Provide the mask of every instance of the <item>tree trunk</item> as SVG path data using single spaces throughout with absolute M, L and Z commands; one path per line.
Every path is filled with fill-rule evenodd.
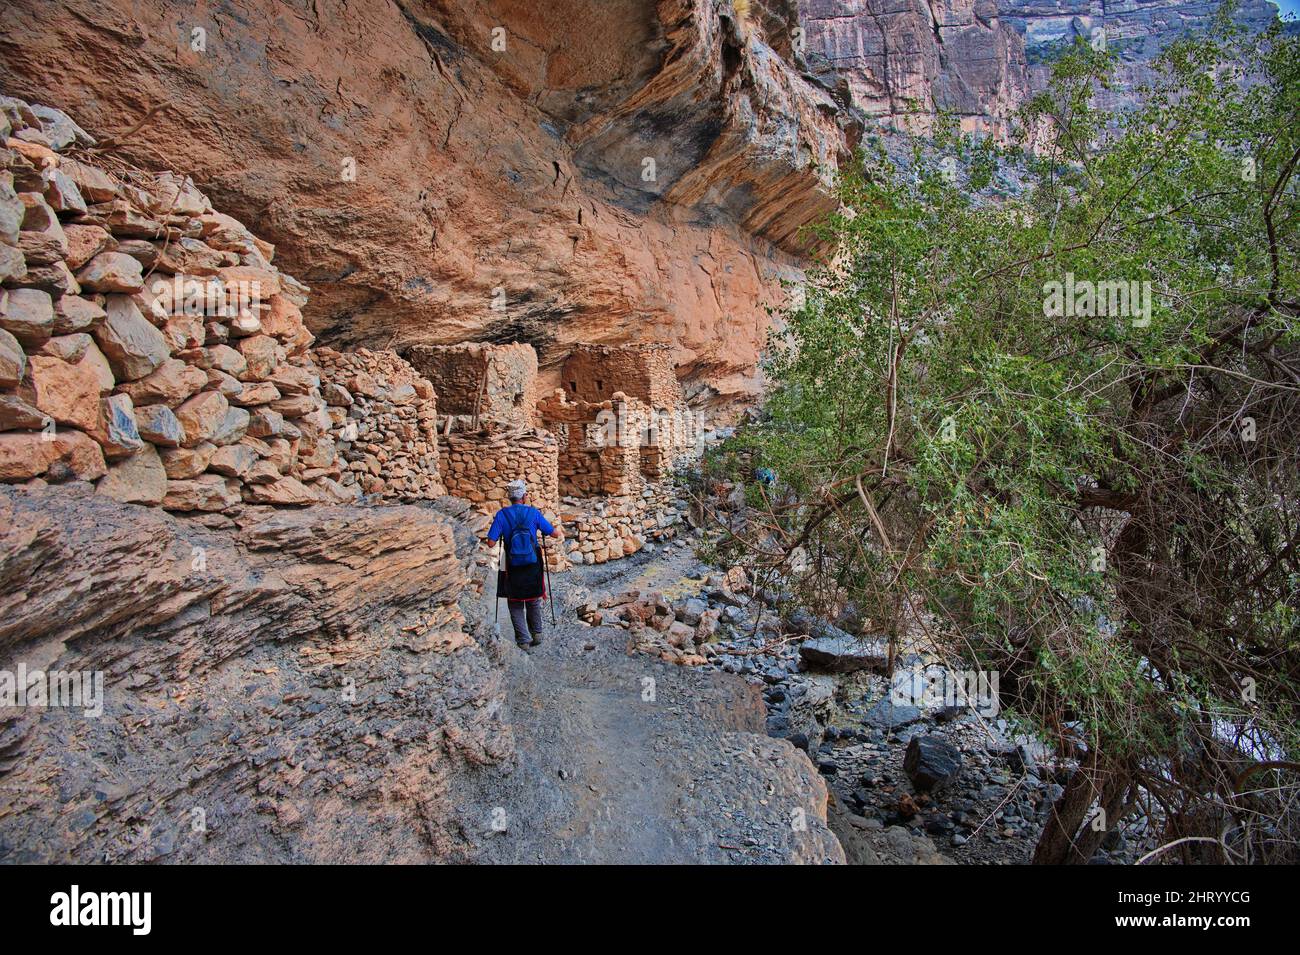
M 1032 863 L 1038 865 L 1086 864 L 1101 845 L 1108 829 L 1118 824 L 1124 797 L 1130 782 L 1128 775 L 1117 766 L 1106 766 L 1093 750 L 1065 785 L 1063 793 L 1053 806 L 1034 852 Z M 1097 799 L 1105 812 L 1105 827 L 1100 830 L 1084 825 L 1090 808 Z

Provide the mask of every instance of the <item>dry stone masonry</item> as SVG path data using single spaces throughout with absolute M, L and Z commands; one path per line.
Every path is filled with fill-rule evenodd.
M 564 386 L 538 404 L 538 418 L 557 435 L 560 451 L 559 474 L 563 508 L 561 516 L 569 535 L 570 560 L 581 563 L 600 563 L 635 553 L 650 543 L 675 536 L 686 505 L 677 498 L 671 479 L 673 469 L 699 456 L 703 428 L 687 406 L 666 346 L 651 343 L 621 346 L 583 345 L 576 348 L 560 372 Z
M 68 481 L 95 482 L 96 491 L 121 501 L 187 512 L 232 511 L 245 503 L 295 505 L 344 501 L 355 495 L 343 486 L 328 415 L 309 348 L 313 341 L 300 316 L 309 290 L 271 264 L 274 248 L 213 207 L 191 182 L 168 172 L 149 173 L 89 155 L 95 140 L 59 111 L 0 96 L 0 282 L 0 481 L 37 486 Z
M 437 429 L 437 400 L 432 384 L 397 354 L 363 349 L 346 353 L 320 347 L 313 352 L 322 376 L 321 392 L 327 403 L 332 437 L 344 462 L 341 484 L 382 500 L 410 501 L 435 499 L 446 493 L 440 474 Z
M 466 425 L 476 431 L 484 420 L 504 426 L 531 427 L 536 400 L 537 354 L 531 346 L 521 343 L 498 345 L 471 342 L 447 346 L 416 345 L 407 351 L 405 357 L 423 375 L 436 383 L 443 413 L 458 419 L 453 425 Z

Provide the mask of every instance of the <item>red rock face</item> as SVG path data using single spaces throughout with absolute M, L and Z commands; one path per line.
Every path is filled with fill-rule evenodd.
M 278 245 L 277 263 L 313 287 L 305 319 L 327 344 L 395 346 L 479 339 L 528 341 L 539 347 L 544 375 L 553 373 L 573 342 L 653 340 L 673 342 L 680 375 L 725 403 L 756 389 L 755 362 L 768 325 L 764 306 L 781 299 L 780 279 L 797 277 L 806 255 L 799 229 L 831 207 L 825 186 L 845 153 L 845 133 L 829 95 L 788 63 L 790 4 L 772 0 L 746 17 L 706 0 L 529 0 L 361 2 L 243 0 L 187 13 L 160 1 L 18 0 L 8 6 L 0 50 L 0 82 L 8 92 L 65 108 L 100 139 L 124 134 L 152 109 L 160 108 L 114 148 L 145 167 L 184 169 L 214 202 Z
M 1048 84 L 1053 54 L 1079 37 L 1119 54 L 1115 85 L 1101 96 L 1108 106 L 1124 106 L 1134 88 L 1151 79 L 1150 61 L 1173 39 L 1190 30 L 1204 29 L 1220 4 L 1203 0 L 1146 0 L 1140 3 L 1102 3 L 1095 0 L 803 0 L 800 6 L 804 61 L 825 82 L 842 86 L 848 103 L 866 113 L 920 132 L 929 130 L 937 109 L 953 113 L 965 130 L 1004 134 L 1017 107 Z M 1234 18 L 1249 29 L 1261 30 L 1276 17 L 1276 7 L 1265 0 L 1243 0 Z

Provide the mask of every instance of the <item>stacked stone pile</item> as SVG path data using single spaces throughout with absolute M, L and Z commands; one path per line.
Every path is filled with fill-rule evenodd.
M 275 250 L 231 217 L 216 211 L 190 181 L 169 173 L 145 173 L 91 152 L 95 140 L 60 111 L 0 96 L 0 360 L 0 481 L 37 486 L 73 480 L 95 482 L 97 491 L 118 500 L 182 511 L 224 511 L 244 504 L 309 504 L 346 500 L 316 368 L 308 351 L 313 339 L 301 320 L 308 289 L 270 264 Z
M 680 498 L 672 482 L 645 483 L 640 491 L 619 497 L 589 498 L 567 496 L 562 499 L 561 518 L 565 527 L 569 559 L 574 563 L 595 564 L 632 555 L 645 547 L 676 537 L 690 517 L 687 502 Z
M 313 352 L 323 378 L 322 393 L 327 403 L 332 435 L 343 462 L 342 485 L 386 500 L 407 501 L 434 499 L 446 493 L 441 480 L 437 431 L 437 398 L 432 384 L 396 353 L 365 350 L 345 353 L 322 347 Z

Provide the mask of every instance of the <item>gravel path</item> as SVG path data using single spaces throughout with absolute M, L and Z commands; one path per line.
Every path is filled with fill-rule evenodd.
M 641 654 L 628 655 L 624 630 L 582 625 L 574 611 L 585 601 L 632 588 L 665 590 L 684 582 L 687 569 L 697 563 L 685 548 L 672 548 L 599 567 L 580 567 L 555 576 L 557 626 L 550 629 L 542 647 L 525 652 L 514 647 L 504 609 L 501 622 L 506 635 L 493 638 L 491 650 L 503 662 L 519 760 L 509 775 L 490 782 L 477 796 L 488 819 L 480 839 L 483 861 L 533 863 L 835 863 L 844 861 L 843 850 L 824 822 L 826 786 L 806 756 L 788 743 L 765 736 L 762 693 L 734 675 L 673 666 Z M 491 587 L 483 608 L 491 620 Z

